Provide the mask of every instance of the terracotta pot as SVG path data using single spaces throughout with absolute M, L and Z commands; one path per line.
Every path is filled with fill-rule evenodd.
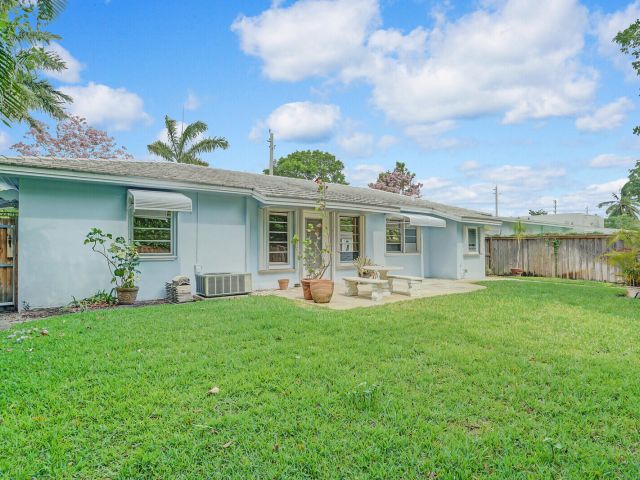
M 116 290 L 117 295 L 118 303 L 124 305 L 130 305 L 134 304 L 135 300 L 136 300 L 139 289 L 138 287 L 132 288 L 122 288 L 118 287 Z
M 525 271 L 519 268 L 511 268 L 510 270 L 512 275 L 522 275 L 524 272 Z
M 312 280 L 310 287 L 312 297 L 315 303 L 329 303 L 332 297 L 334 289 L 334 282 L 330 280 Z
M 289 279 L 280 279 L 278 280 L 279 288 L 280 290 L 284 290 L 288 289 L 289 281 Z
M 631 298 L 635 298 L 640 299 L 640 287 L 628 286 L 627 289 L 627 296 Z
M 313 298 L 311 294 L 310 285 L 313 280 L 311 279 L 302 279 L 301 282 L 302 287 L 303 291 L 303 295 L 305 300 L 312 300 Z

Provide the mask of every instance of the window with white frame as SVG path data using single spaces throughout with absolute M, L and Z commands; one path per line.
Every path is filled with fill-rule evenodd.
M 386 220 L 386 253 L 419 253 L 419 231 L 418 227 L 408 224 L 405 220 L 390 218 Z
M 137 244 L 139 253 L 142 258 L 147 257 L 154 258 L 152 257 L 175 256 L 175 212 L 161 211 L 133 211 L 131 229 L 132 237 L 132 241 Z
M 266 240 L 267 266 L 274 268 L 291 266 L 291 250 L 292 212 L 283 211 L 285 212 L 268 211 L 266 217 Z
M 350 263 L 361 255 L 361 247 L 362 243 L 361 239 L 362 227 L 361 216 L 348 216 L 338 215 L 339 229 L 339 245 L 340 263 Z
M 480 240 L 480 235 L 478 227 L 466 227 L 466 253 L 471 254 L 478 254 L 480 250 L 479 248 Z

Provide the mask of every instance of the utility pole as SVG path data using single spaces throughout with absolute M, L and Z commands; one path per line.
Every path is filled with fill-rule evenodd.
M 557 214 L 557 200 L 554 200 L 554 215 Z
M 268 139 L 269 147 L 269 175 L 273 176 L 274 172 L 274 147 L 275 149 L 274 140 L 274 135 L 270 128 L 269 130 L 269 141 Z
M 589 215 L 589 207 L 587 204 L 586 209 L 586 215 Z
M 493 191 L 495 195 L 495 216 L 498 217 L 499 211 L 499 195 L 498 186 L 496 185 L 493 190 Z

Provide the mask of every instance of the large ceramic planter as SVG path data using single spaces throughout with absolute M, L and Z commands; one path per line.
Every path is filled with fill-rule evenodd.
M 311 294 L 314 302 L 319 303 L 329 303 L 332 297 L 334 289 L 334 282 L 330 280 L 313 280 L 310 286 Z
M 138 294 L 139 288 L 122 288 L 118 287 L 120 288 L 116 288 L 118 303 L 124 305 L 130 305 L 134 304 Z
M 314 280 L 310 279 L 302 279 L 301 282 L 302 287 L 303 291 L 303 295 L 305 300 L 311 300 L 313 299 L 310 288 L 311 282 Z
M 510 270 L 512 275 L 514 275 L 521 276 L 524 272 L 525 271 L 519 268 L 511 268 Z
M 640 299 L 640 287 L 631 286 L 627 286 L 627 296 L 631 298 L 633 298 Z

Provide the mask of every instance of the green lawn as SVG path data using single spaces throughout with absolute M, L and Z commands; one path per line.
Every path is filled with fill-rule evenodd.
M 618 296 L 623 291 L 606 285 L 532 281 L 487 282 L 485 291 L 347 311 L 301 308 L 283 298 L 261 297 L 85 313 L 41 320 L 0 333 L 0 478 L 591 478 L 640 478 L 640 302 Z M 48 330 L 48 337 L 34 332 L 21 342 L 7 336 L 35 327 Z M 206 394 L 214 386 L 220 387 L 217 395 Z

